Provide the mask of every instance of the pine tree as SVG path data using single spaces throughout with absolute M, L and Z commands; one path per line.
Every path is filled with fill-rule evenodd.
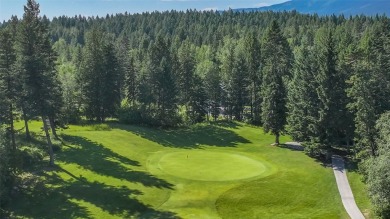
M 88 119 L 95 119 L 100 120 L 100 111 L 101 107 L 100 94 L 100 90 L 102 87 L 103 58 L 103 53 L 101 45 L 103 44 L 103 39 L 102 32 L 95 27 L 91 31 L 86 34 L 86 44 L 84 48 L 83 57 L 78 81 L 82 91 L 83 96 L 84 108 L 84 113 Z
M 101 79 L 102 84 L 100 92 L 101 100 L 102 105 L 100 113 L 100 120 L 103 121 L 108 117 L 114 117 L 116 112 L 120 104 L 120 83 L 119 81 L 121 72 L 118 59 L 116 56 L 113 45 L 109 42 L 105 42 L 103 49 L 103 53 L 104 57 L 103 62 L 103 70 L 100 81 Z
M 266 133 L 271 132 L 275 137 L 275 144 L 279 144 L 279 139 L 280 135 L 284 130 L 286 122 L 286 115 L 287 111 L 286 106 L 286 90 L 283 78 L 289 75 L 290 67 L 290 49 L 287 41 L 283 36 L 279 27 L 276 21 L 273 21 L 267 29 L 262 42 L 262 51 L 261 49 L 263 67 L 262 72 L 263 77 L 261 90 L 263 98 L 262 111 L 263 128 Z
M 16 108 L 15 104 L 17 101 L 17 89 L 19 86 L 20 82 L 15 70 L 14 67 L 16 60 L 16 52 L 14 48 L 15 40 L 14 42 L 15 37 L 10 30 L 12 28 L 6 28 L 0 31 L 0 92 L 2 96 L 1 101 L 2 101 L 1 105 L 3 109 L 1 111 L 1 116 L 5 120 L 8 127 L 8 134 L 9 134 L 13 151 L 17 150 L 16 149 L 15 137 L 14 122 L 14 115 Z
M 312 137 L 312 142 L 316 145 L 315 148 L 322 149 L 330 149 L 331 146 L 339 143 L 338 138 L 339 122 L 342 118 L 342 113 L 345 108 L 343 104 L 345 87 L 341 75 L 337 70 L 337 56 L 335 46 L 334 38 L 332 34 L 333 30 L 329 28 L 323 28 L 318 31 L 316 37 L 314 49 L 317 68 L 315 79 L 317 86 L 316 90 L 319 102 L 318 111 L 318 117 L 314 127 L 315 136 Z
M 196 63 L 194 55 L 195 52 L 192 46 L 188 40 L 183 42 L 178 51 L 178 61 L 177 82 L 179 93 L 179 99 L 180 104 L 184 106 L 186 110 L 187 116 L 192 123 L 198 122 L 202 121 L 205 114 L 205 98 L 206 98 L 202 80 L 201 76 L 195 74 L 196 67 Z
M 193 87 L 191 88 L 192 92 L 190 104 L 191 112 L 190 111 L 190 116 L 192 123 L 196 123 L 203 122 L 205 119 L 207 104 L 207 97 L 204 82 L 202 78 L 198 75 L 194 75 L 193 79 L 194 83 Z
M 46 22 L 39 17 L 39 5 L 33 0 L 28 0 L 24 10 L 25 12 L 18 31 L 17 52 L 17 69 L 21 75 L 24 93 L 23 94 L 22 107 L 25 116 L 28 113 L 35 116 L 41 116 L 46 137 L 50 159 L 50 165 L 54 165 L 54 157 L 51 139 L 48 128 L 49 117 L 56 113 L 61 99 L 61 93 L 54 62 L 55 56 L 51 46 L 50 39 L 47 29 Z
M 247 68 L 249 79 L 250 100 L 251 112 L 251 119 L 254 124 L 259 124 L 261 119 L 260 120 L 261 99 L 260 95 L 261 79 L 261 73 L 260 69 L 261 63 L 261 54 L 260 43 L 256 37 L 255 32 L 250 32 L 245 36 L 244 41 L 244 47 L 246 52 L 243 54 L 245 57 L 245 64 Z
M 230 80 L 231 94 L 232 114 L 236 120 L 241 121 L 243 118 L 244 107 L 247 102 L 248 96 L 247 88 L 248 86 L 248 82 L 247 69 L 243 54 L 237 49 L 235 52 L 235 59 L 233 65 L 232 74 Z
M 225 36 L 223 45 L 220 49 L 218 53 L 218 60 L 220 64 L 220 70 L 222 82 L 221 84 L 222 90 L 222 97 L 221 101 L 223 106 L 225 115 L 227 114 L 229 120 L 233 119 L 233 112 L 232 95 L 233 89 L 232 85 L 231 80 L 233 74 L 234 64 L 235 63 L 237 42 L 231 38 Z
M 103 63 L 104 57 L 101 45 L 103 44 L 103 39 L 102 32 L 95 27 L 91 31 L 86 34 L 86 44 L 84 48 L 82 63 L 80 68 L 80 72 L 78 80 L 83 95 L 84 109 L 85 116 L 89 119 L 95 119 L 100 120 L 101 100 L 100 91 L 102 87 L 103 80 L 102 82 Z
M 215 121 L 216 121 L 220 113 L 220 104 L 222 90 L 221 85 L 221 78 L 218 67 L 216 64 L 210 61 L 206 61 L 203 63 L 204 79 L 203 79 L 205 86 L 205 91 L 207 96 L 207 100 L 209 111 L 214 120 Z
M 148 68 L 150 80 L 150 84 L 147 85 L 151 87 L 151 94 L 153 99 L 153 103 L 156 105 L 157 115 L 157 121 L 160 125 L 165 126 L 169 126 L 176 125 L 176 121 L 174 121 L 176 116 L 177 102 L 177 95 L 176 84 L 172 67 L 173 63 L 170 50 L 169 49 L 168 44 L 160 35 L 156 41 L 151 47 L 149 54 L 149 58 L 150 60 Z
M 138 84 L 138 79 L 136 78 L 140 76 L 139 75 L 136 68 L 134 58 L 131 56 L 126 59 L 125 68 L 124 70 L 125 80 L 124 84 L 125 88 L 125 95 L 127 99 L 130 103 L 134 105 L 134 104 L 137 99 L 138 87 L 137 82 Z
M 390 81 L 390 53 L 388 49 L 390 46 L 390 27 L 387 21 L 382 21 L 379 25 L 375 26 L 373 32 L 367 32 L 365 36 L 361 41 L 360 48 L 350 53 L 350 63 L 353 74 L 349 81 L 348 96 L 352 99 L 348 105 L 355 116 L 355 133 L 356 150 L 358 157 L 363 158 L 376 155 L 377 149 L 377 131 L 375 127 L 375 122 L 381 114 L 390 109 L 390 103 L 389 99 L 390 91 L 390 87 L 388 81 Z
M 10 151 L 10 147 L 9 142 L 7 139 L 7 135 L 4 130 L 3 127 L 0 127 L 0 216 L 2 216 L 3 207 L 4 205 L 7 201 L 10 196 L 8 195 L 10 195 L 9 191 L 11 190 L 10 184 L 11 172 L 11 166 L 10 159 L 11 161 Z
M 119 62 L 116 56 L 113 45 L 105 39 L 102 31 L 98 27 L 94 27 L 87 35 L 83 62 L 80 70 L 79 81 L 82 91 L 85 104 L 85 113 L 88 119 L 95 119 L 100 122 L 104 122 L 107 117 L 114 116 L 117 108 L 119 107 L 120 101 L 120 84 L 119 86 L 120 71 Z
M 289 84 L 288 95 L 288 115 L 287 119 L 289 126 L 289 134 L 297 141 L 309 141 L 310 137 L 314 135 L 313 125 L 316 123 L 316 118 L 318 118 L 318 97 L 315 88 L 316 88 L 315 77 L 316 67 L 313 61 L 314 57 L 312 48 L 306 43 L 297 49 L 295 57 L 294 70 L 293 77 Z
M 187 40 L 183 42 L 178 51 L 178 69 L 177 82 L 180 95 L 180 104 L 184 105 L 188 109 L 189 101 L 193 92 L 191 89 L 194 85 L 195 62 L 194 53 L 191 48 L 191 45 L 188 40 Z

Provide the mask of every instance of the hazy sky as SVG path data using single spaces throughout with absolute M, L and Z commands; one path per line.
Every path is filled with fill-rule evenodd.
M 107 14 L 124 13 L 125 11 L 132 13 L 157 10 L 162 11 L 174 9 L 177 10 L 193 9 L 202 10 L 222 10 L 231 8 L 259 7 L 284 2 L 287 0 L 39 0 L 37 1 L 40 5 L 41 15 L 45 14 L 50 18 L 63 15 L 72 16 L 80 14 L 86 16 L 90 16 L 95 15 L 104 16 Z M 0 0 L 0 21 L 7 20 L 13 15 L 17 15 L 20 19 L 23 13 L 23 7 L 26 3 L 26 0 Z

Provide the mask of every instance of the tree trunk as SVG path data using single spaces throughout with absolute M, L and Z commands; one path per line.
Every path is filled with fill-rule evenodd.
M 12 148 L 15 153 L 16 150 L 15 135 L 14 126 L 13 111 L 13 107 L 11 103 L 9 107 L 10 113 L 10 132 L 11 142 Z
M 255 109 L 254 111 L 255 99 L 255 84 L 253 81 L 251 92 L 251 117 L 253 123 L 255 120 L 255 111 L 254 113 Z
M 210 108 L 209 104 L 207 107 L 207 115 L 206 116 L 207 122 L 209 122 Z
M 278 133 L 276 133 L 275 138 L 275 145 L 279 145 L 280 144 L 279 140 L 280 134 Z
M 49 119 L 51 130 L 53 134 L 56 139 L 59 139 L 58 134 L 57 136 L 56 128 L 54 120 L 55 119 L 51 116 L 49 116 Z
M 258 107 L 260 107 L 256 104 L 258 104 L 256 92 L 255 86 L 256 88 L 256 83 L 254 83 L 253 98 L 253 103 L 254 107 L 253 112 L 254 110 L 253 115 L 253 120 L 255 124 L 258 124 L 259 123 L 258 119 L 259 119 L 258 111 Z
M 23 111 L 23 117 L 25 125 L 26 137 L 27 140 L 31 140 L 31 137 L 28 124 L 28 119 L 26 114 L 24 110 Z
M 47 141 L 49 152 L 50 161 L 49 162 L 50 166 L 54 166 L 54 156 L 52 144 L 49 131 L 47 126 L 45 116 L 42 116 L 42 118 L 43 126 Z

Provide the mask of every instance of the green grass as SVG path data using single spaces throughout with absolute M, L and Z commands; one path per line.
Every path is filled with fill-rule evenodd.
M 340 199 L 333 174 L 332 169 L 308 157 L 304 153 L 270 145 L 275 140 L 273 136 L 265 135 L 261 129 L 238 123 L 215 123 L 211 125 L 200 124 L 187 129 L 163 130 L 109 123 L 101 126 L 73 126 L 60 132 L 64 144 L 61 151 L 56 153 L 56 162 L 58 167 L 37 173 L 41 180 L 31 180 L 11 204 L 9 208 L 14 218 L 181 218 L 332 218 L 348 218 Z M 30 128 L 41 135 L 40 124 L 33 122 Z M 282 137 L 281 142 L 289 141 L 289 137 Z
M 347 171 L 347 174 L 350 185 L 353 192 L 356 203 L 366 218 L 375 218 L 375 216 L 373 212 L 372 211 L 373 208 L 369 199 L 367 195 L 367 190 L 366 186 L 362 181 L 362 176 L 356 172 L 354 171 Z
M 157 158 L 153 157 L 152 159 L 154 162 L 149 162 L 150 169 L 154 169 L 159 170 L 167 174 L 181 178 L 193 180 L 208 181 L 228 181 L 244 179 L 263 176 L 264 177 L 272 173 L 270 167 L 263 164 L 263 162 L 256 161 L 245 156 L 231 153 L 211 152 L 204 150 L 200 151 L 196 150 L 190 151 L 183 151 L 168 153 L 158 153 Z

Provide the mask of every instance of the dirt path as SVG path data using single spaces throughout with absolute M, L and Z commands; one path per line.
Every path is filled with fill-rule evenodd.
M 364 219 L 363 215 L 357 206 L 351 189 L 348 180 L 344 166 L 344 160 L 339 156 L 333 155 L 332 158 L 332 164 L 338 188 L 344 207 L 348 213 L 351 218 L 352 219 Z

